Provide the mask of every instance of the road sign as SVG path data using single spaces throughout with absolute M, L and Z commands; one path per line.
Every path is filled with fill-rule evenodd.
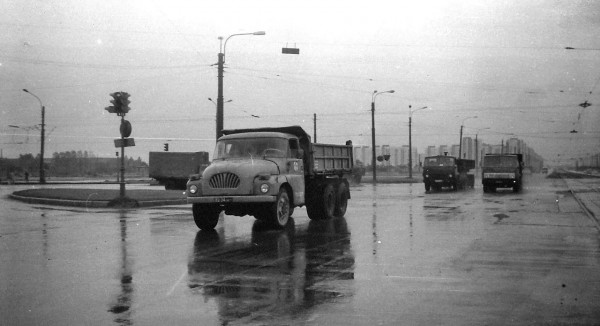
M 282 53 L 285 54 L 299 54 L 300 51 L 299 48 L 291 48 L 286 47 L 282 48 Z
M 120 132 L 122 136 L 126 138 L 130 136 L 132 131 L 132 127 L 130 122 L 126 120 L 122 120 L 122 122 L 120 126 Z
M 122 139 L 114 139 L 114 141 L 115 147 L 119 148 L 120 147 L 128 147 L 135 146 L 135 143 L 134 138 L 126 138 Z

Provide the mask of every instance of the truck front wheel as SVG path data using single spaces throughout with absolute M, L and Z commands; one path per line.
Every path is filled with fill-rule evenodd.
M 284 227 L 288 224 L 291 213 L 291 207 L 289 198 L 288 194 L 286 190 L 282 188 L 279 192 L 276 202 L 272 205 L 271 210 L 271 221 L 275 226 L 280 228 Z
M 202 230 L 211 230 L 215 228 L 218 222 L 220 211 L 218 208 L 205 205 L 197 204 L 193 204 L 192 208 L 194 220 L 197 226 Z

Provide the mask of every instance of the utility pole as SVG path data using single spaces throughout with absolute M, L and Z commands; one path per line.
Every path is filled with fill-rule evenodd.
M 412 119 L 412 115 L 409 114 L 409 158 L 408 163 L 409 167 L 409 178 L 412 179 L 412 142 L 411 129 Z M 409 104 L 409 109 L 410 111 L 411 107 Z
M 463 126 L 461 123 L 460 129 L 460 133 L 459 150 L 459 159 L 463 158 L 462 157 L 462 147 L 463 131 Z
M 317 141 L 317 116 L 315 112 L 313 115 L 313 120 L 314 136 L 314 143 L 318 142 Z
M 21 89 L 25 92 L 33 96 L 37 99 L 41 107 L 41 133 L 40 138 L 41 142 L 40 151 L 39 176 L 39 184 L 46 184 L 44 165 L 44 154 L 45 148 L 44 150 L 45 140 L 45 107 L 39 97 L 26 89 Z
M 376 158 L 375 137 L 375 104 L 374 99 L 371 104 L 372 126 L 372 161 L 373 177 L 373 181 L 375 185 L 377 183 L 376 168 Z
M 223 89 L 224 57 L 224 53 L 220 52 L 218 55 L 218 89 L 217 102 L 216 125 L 216 137 L 217 141 L 222 135 L 222 132 L 224 124 L 224 114 L 223 93 Z M 219 37 L 219 41 L 223 39 L 222 37 Z
M 224 111 L 223 88 L 223 79 L 225 56 L 227 42 L 230 38 L 234 36 L 245 35 L 265 35 L 265 31 L 259 31 L 251 33 L 243 33 L 233 34 L 226 38 L 223 44 L 223 37 L 217 37 L 220 41 L 220 51 L 218 54 L 218 61 L 217 65 L 218 69 L 218 86 L 217 103 L 216 126 L 216 139 L 218 140 L 222 135 L 222 131 L 224 127 Z

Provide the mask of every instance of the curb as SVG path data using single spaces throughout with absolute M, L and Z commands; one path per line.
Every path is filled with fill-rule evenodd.
M 40 204 L 62 206 L 93 208 L 118 208 L 116 207 L 109 207 L 108 205 L 110 201 L 104 200 L 92 200 L 86 201 L 78 200 L 56 199 L 21 196 L 13 194 L 9 194 L 9 198 L 31 204 Z M 187 204 L 187 199 L 172 199 L 170 200 L 154 200 L 138 201 L 138 207 L 152 207 L 156 206 L 179 205 Z

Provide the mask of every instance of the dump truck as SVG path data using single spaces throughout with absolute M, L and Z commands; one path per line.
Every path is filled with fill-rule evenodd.
M 523 158 L 522 154 L 487 154 L 483 157 L 482 172 L 482 176 L 483 192 L 494 192 L 498 188 L 512 188 L 514 192 L 520 191 L 522 187 L 523 165 Z
M 221 213 L 238 216 L 253 215 L 256 219 L 266 221 L 280 228 L 286 226 L 295 207 L 306 206 L 309 218 L 314 220 L 331 218 L 345 214 L 350 196 L 349 179 L 353 169 L 353 153 L 351 140 L 342 145 L 312 143 L 309 135 L 299 126 L 249 129 L 223 130 L 223 136 L 218 139 L 212 162 L 201 174 L 191 176 L 187 184 L 187 202 L 192 205 L 192 211 L 195 223 L 201 230 L 214 229 Z
M 157 180 L 160 185 L 164 185 L 165 189 L 170 190 L 185 190 L 190 175 L 201 173 L 209 164 L 209 156 L 208 152 L 149 152 L 149 177 Z
M 475 167 L 475 160 L 459 159 L 452 156 L 442 155 L 437 156 L 433 156 L 425 157 L 423 167 L 423 181 L 427 192 L 433 189 L 438 191 L 445 187 L 449 187 L 453 190 L 465 189 L 469 187 L 474 188 L 474 174 L 469 174 L 470 170 Z

